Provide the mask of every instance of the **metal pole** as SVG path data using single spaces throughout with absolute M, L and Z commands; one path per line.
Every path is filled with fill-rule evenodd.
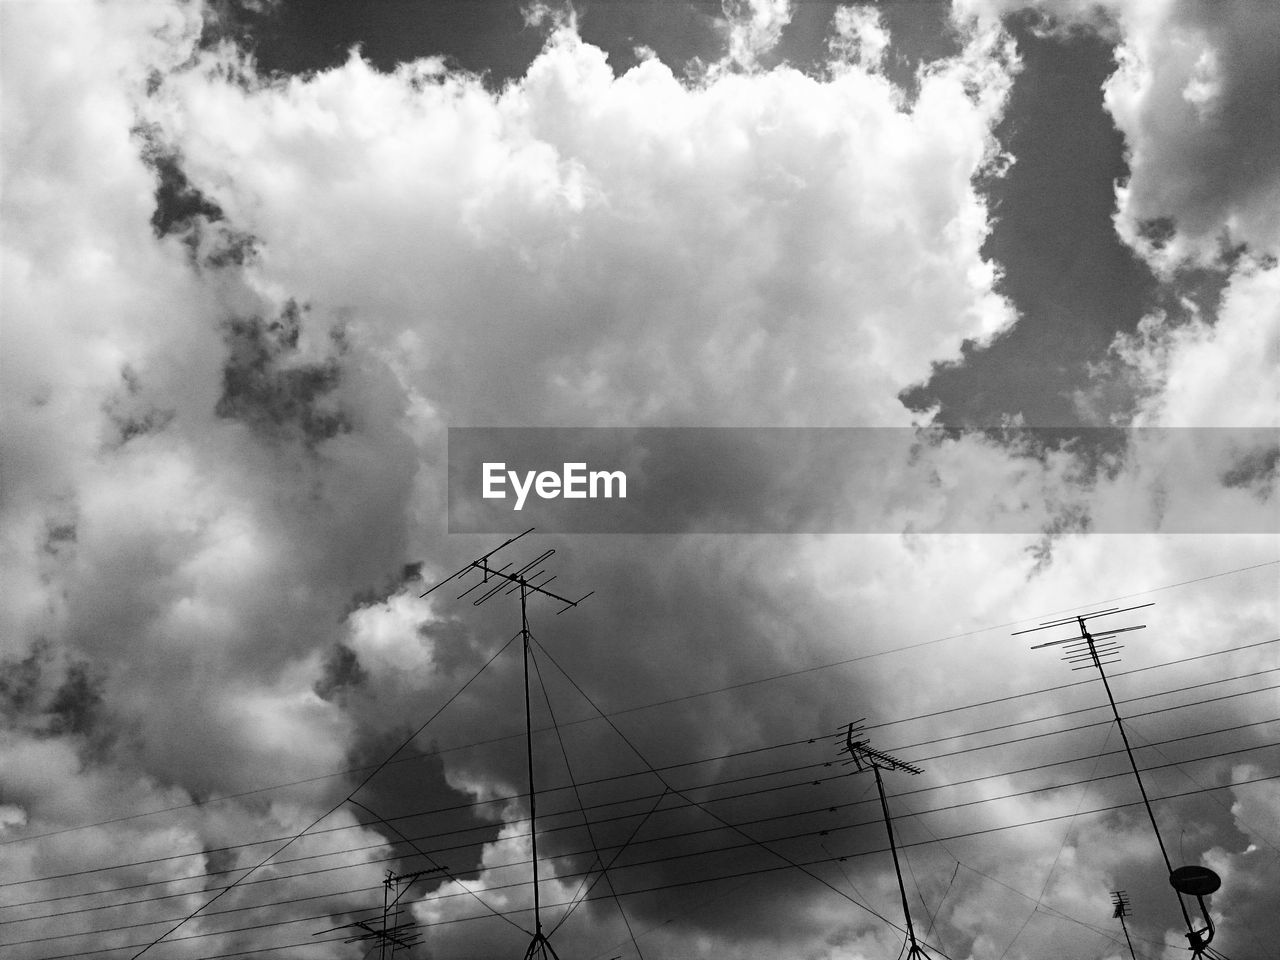
M 520 591 L 523 651 L 524 655 L 524 678 L 527 762 L 529 790 L 531 853 L 533 869 L 533 888 L 535 923 L 535 942 L 543 939 L 540 911 L 540 899 L 536 834 L 536 809 L 533 755 L 531 732 L 530 681 L 529 669 L 530 637 L 527 619 L 526 598 L 526 583 L 521 577 L 519 581 Z
M 1120 735 L 1133 771 L 1161 853 L 1169 873 L 1173 874 L 1173 868 L 1166 849 L 1148 796 L 1119 712 L 1102 664 L 1097 653 L 1093 636 L 1088 632 L 1083 618 L 1077 618 L 1083 636 L 1087 643 L 1093 662 L 1099 673 Z M 1194 926 L 1180 893 L 1177 899 L 1188 930 L 1193 932 Z
M 384 960 L 387 940 L 386 933 L 387 932 L 389 907 L 388 903 L 390 880 L 392 875 L 391 871 L 387 871 L 383 884 L 384 888 L 384 898 L 381 929 L 378 936 L 379 950 L 379 956 L 380 960 Z
M 889 809 L 883 784 L 879 765 L 873 761 L 871 765 L 874 774 L 887 832 L 899 887 L 902 906 L 910 944 L 909 956 L 923 952 L 917 943 L 907 899 L 894 837 Z
M 1120 917 L 1123 931 L 1125 935 L 1131 957 L 1136 960 L 1136 954 L 1135 954 L 1125 920 L 1123 913 Z

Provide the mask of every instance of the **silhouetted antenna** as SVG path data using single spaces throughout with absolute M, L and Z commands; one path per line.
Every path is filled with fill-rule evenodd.
M 1130 904 L 1125 891 L 1113 891 L 1111 895 L 1114 908 L 1113 919 L 1119 919 L 1126 939 L 1131 957 L 1136 960 L 1136 958 L 1125 920 L 1129 913 Z
M 1110 629 L 1093 633 L 1086 627 L 1086 622 L 1097 618 L 1149 607 L 1155 604 L 1148 603 L 1124 608 L 1111 608 L 1043 623 L 1034 628 L 1013 632 L 1015 636 L 1070 624 L 1077 625 L 1080 636 L 1034 645 L 1031 649 L 1064 646 L 1064 661 L 1082 664 L 1072 669 L 1097 668 L 1101 679 L 1163 858 L 1169 873 L 1169 881 L 1178 894 L 1179 905 L 1187 927 L 1187 937 L 1193 957 L 1222 956 L 1208 946 L 1214 935 L 1214 927 L 1202 898 L 1220 887 L 1220 879 L 1208 868 L 1196 866 L 1173 868 L 1165 846 L 1147 793 L 1104 669 L 1105 665 L 1116 662 L 1120 645 L 1111 640 L 1115 635 L 1145 628 L 1145 624 Z M 1204 928 L 1196 930 L 1183 899 L 1184 895 L 1197 895 L 1206 924 Z
M 406 891 L 414 880 L 425 874 L 444 871 L 444 866 L 401 875 L 387 871 L 383 884 L 384 896 L 380 925 L 376 927 L 368 921 L 356 921 L 312 934 L 318 936 L 340 930 L 355 930 L 360 931 L 342 942 L 349 943 L 376 941 L 379 960 L 394 956 L 398 952 L 407 951 L 422 942 L 422 935 L 416 931 L 416 924 L 413 920 L 401 921 L 404 911 L 394 908 L 403 891 L 399 891 L 399 885 L 404 882 Z M 393 888 L 397 890 L 395 897 L 390 896 Z
M 478 606 L 504 590 L 508 593 L 521 592 L 522 600 L 529 593 L 542 594 L 565 605 L 556 613 L 562 613 L 586 600 L 593 591 L 575 600 L 569 599 L 545 588 L 555 577 L 540 569 L 530 574 L 529 570 L 553 556 L 556 550 L 550 549 L 513 571 L 511 562 L 495 569 L 490 563 L 490 558 L 501 550 L 532 532 L 536 528 L 530 528 L 515 537 L 509 539 L 494 549 L 467 564 L 423 593 L 420 597 L 425 597 L 445 584 L 462 578 L 474 570 L 481 574 L 480 579 L 458 595 L 456 599 L 462 599 L 480 587 L 487 586 L 494 580 L 499 581 L 472 601 L 473 605 Z
M 1125 891 L 1112 891 L 1112 900 L 1114 907 L 1113 918 L 1123 919 L 1129 915 L 1129 910 L 1130 904 Z
M 880 770 L 904 770 L 914 775 L 922 772 L 920 768 L 871 747 L 868 739 L 854 739 L 863 729 L 864 719 L 849 724 L 845 736 L 845 743 L 840 752 L 849 754 L 851 759 L 845 763 L 854 763 L 860 772 L 869 768 L 873 771 L 880 800 L 896 873 L 907 931 L 909 946 L 906 955 L 907 960 L 914 957 L 929 958 L 929 955 L 919 943 L 915 934 L 896 847 L 891 818 Z
M 422 594 L 426 596 L 446 583 L 464 578 L 473 571 L 478 571 L 480 578 L 457 596 L 462 599 L 478 589 L 485 588 L 471 603 L 478 606 L 499 594 L 520 593 L 521 633 L 523 649 L 527 764 L 529 789 L 531 857 L 533 876 L 535 931 L 523 958 L 529 960 L 538 957 L 559 959 L 542 927 L 540 901 L 536 822 L 536 794 L 534 776 L 530 698 L 530 635 L 527 616 L 527 599 L 531 594 L 545 596 L 563 604 L 557 615 L 583 602 L 593 591 L 574 601 L 545 588 L 555 578 L 539 566 L 556 553 L 552 548 L 513 570 L 513 561 L 495 568 L 489 560 L 501 550 L 524 537 L 535 528 L 530 528 L 469 563 Z
M 1101 672 L 1102 666 L 1119 661 L 1118 652 L 1123 646 L 1112 639 L 1117 634 L 1144 629 L 1146 624 L 1112 629 L 1091 634 L 1085 627 L 1085 621 L 1099 617 L 1149 607 L 1152 603 L 1125 608 L 1110 608 L 1075 617 L 1045 622 L 1034 628 L 1015 632 L 1015 636 L 1068 624 L 1077 624 L 1081 631 L 1081 636 L 1034 645 L 1030 649 L 1041 649 L 1054 646 L 1063 646 L 1063 661 L 1081 665 L 1072 667 L 1073 670 L 1086 669 L 1090 666 L 1096 666 Z

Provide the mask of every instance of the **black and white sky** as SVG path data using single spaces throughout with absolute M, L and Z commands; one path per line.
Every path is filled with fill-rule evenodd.
M 572 7 L 488 0 L 7 0 L 1 5 L 0 550 L 0 952 L 16 960 L 253 957 L 351 960 L 380 955 L 359 924 L 379 925 L 385 875 L 430 871 L 403 887 L 398 922 L 418 925 L 413 956 L 460 960 L 525 955 L 535 929 L 519 605 L 510 595 L 476 606 L 432 586 L 503 538 L 449 532 L 446 435 L 450 427 L 881 427 L 915 436 L 911 471 L 889 461 L 830 483 L 884 519 L 875 533 L 530 534 L 503 554 L 524 561 L 546 551 L 574 610 L 531 598 L 530 691 L 541 923 L 560 958 L 877 960 L 904 953 L 906 927 L 873 776 L 840 764 L 834 732 L 861 718 L 874 745 L 923 769 L 884 773 L 914 928 L 932 956 L 972 960 L 1168 960 L 1189 956 L 1185 922 L 1096 671 L 1076 671 L 1018 631 L 1064 616 L 1147 603 L 1113 625 L 1142 624 L 1107 671 L 1171 862 L 1214 869 L 1214 947 L 1232 960 L 1267 960 L 1280 940 L 1280 467 L 1280 7 L 1268 0 L 907 0 L 842 5 L 811 0 L 597 0 Z M 791 507 L 832 499 L 819 470 L 767 476 Z M 671 488 L 673 514 L 715 517 L 714 484 L 696 476 Z M 1133 904 L 1126 932 L 1111 911 L 1117 889 Z

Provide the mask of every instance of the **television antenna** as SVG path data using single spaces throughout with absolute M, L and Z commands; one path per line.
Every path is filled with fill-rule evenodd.
M 919 768 L 871 747 L 868 739 L 855 740 L 854 735 L 862 733 L 865 718 L 855 723 L 849 723 L 845 736 L 845 744 L 839 752 L 849 754 L 851 759 L 845 762 L 855 764 L 859 772 L 869 768 L 873 771 L 878 792 L 898 883 L 909 943 L 905 959 L 920 958 L 931 960 L 930 956 L 920 944 L 914 930 L 900 864 L 882 777 L 881 770 L 904 770 L 916 776 L 923 771 Z
M 1125 920 L 1129 913 L 1130 903 L 1125 891 L 1113 891 L 1111 895 L 1114 908 L 1113 919 L 1119 919 L 1127 942 L 1131 958 L 1136 958 Z
M 342 942 L 349 943 L 376 941 L 379 960 L 394 956 L 397 952 L 409 950 L 422 942 L 422 934 L 416 931 L 416 923 L 412 920 L 400 921 L 404 911 L 395 907 L 400 898 L 418 877 L 431 873 L 443 871 L 443 867 L 400 875 L 387 871 L 383 882 L 384 894 L 380 926 L 375 928 L 369 921 L 356 921 L 312 934 L 318 936 L 340 930 L 352 929 L 360 931 Z M 393 888 L 397 891 L 394 897 L 390 896 Z M 399 889 L 402 883 L 406 884 L 403 891 Z
M 574 601 L 546 588 L 556 578 L 540 566 L 556 552 L 549 549 L 520 567 L 511 570 L 514 560 L 496 568 L 490 563 L 495 554 L 532 532 L 534 528 L 530 528 L 467 564 L 423 593 L 420 597 L 425 597 L 445 584 L 468 576 L 475 570 L 480 578 L 456 597 L 460 600 L 480 588 L 486 588 L 471 601 L 474 606 L 479 606 L 498 595 L 519 594 L 523 656 L 527 767 L 529 790 L 529 811 L 535 928 L 532 939 L 524 955 L 524 960 L 549 957 L 560 960 L 542 927 L 537 846 L 536 815 L 536 795 L 534 775 L 530 695 L 530 635 L 527 612 L 527 601 L 530 596 L 541 595 L 563 604 L 557 615 L 577 606 L 590 596 L 593 590 Z
M 1118 661 L 1121 645 L 1113 639 L 1117 634 L 1144 629 L 1145 624 L 1115 628 L 1091 633 L 1085 623 L 1098 618 L 1150 607 L 1153 602 L 1124 608 L 1110 608 L 1042 623 L 1036 627 L 1014 632 L 1015 636 L 1072 624 L 1079 628 L 1079 636 L 1033 645 L 1030 649 L 1041 649 L 1056 646 L 1063 647 L 1063 660 L 1077 665 L 1072 670 L 1096 668 L 1102 680 L 1105 692 L 1168 872 L 1170 885 L 1175 889 L 1186 926 L 1192 957 L 1222 958 L 1222 954 L 1208 946 L 1216 931 L 1203 898 L 1218 889 L 1222 880 L 1209 868 L 1196 865 L 1173 868 L 1121 718 L 1104 667 Z M 1196 896 L 1206 925 L 1197 931 L 1183 896 Z

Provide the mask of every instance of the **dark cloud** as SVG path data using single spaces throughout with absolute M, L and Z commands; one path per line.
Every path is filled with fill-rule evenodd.
M 16 728 L 30 731 L 41 737 L 75 736 L 79 738 L 100 739 L 99 733 L 109 738 L 109 731 L 99 729 L 97 722 L 104 702 L 102 680 L 93 676 L 93 668 L 86 662 L 65 662 L 56 648 L 46 640 L 37 640 L 25 656 L 4 659 L 0 666 L 0 699 L 7 722 Z
M 141 158 L 158 179 L 154 195 L 155 208 L 149 221 L 156 238 L 174 236 L 183 243 L 192 262 L 215 268 L 247 265 L 258 255 L 259 241 L 253 236 L 230 225 L 221 207 L 190 181 L 180 151 L 165 143 L 163 134 L 157 124 L 141 124 L 132 131 L 142 143 Z
M 397 577 L 389 577 L 384 585 L 380 588 L 371 587 L 360 591 L 351 599 L 351 611 L 384 603 L 407 587 L 420 581 L 424 562 L 404 563 Z
M 77 541 L 77 529 L 73 520 L 50 520 L 46 522 L 46 535 L 44 545 L 45 552 L 56 556 L 71 548 Z
M 386 866 L 399 874 L 424 872 L 410 890 L 415 897 L 437 889 L 449 880 L 473 878 L 480 867 L 484 845 L 495 840 L 502 824 L 493 805 L 477 804 L 478 796 L 450 785 L 443 760 L 437 752 L 411 746 L 402 749 L 380 775 L 355 794 L 352 806 L 357 820 L 382 836 L 393 859 Z M 379 762 L 405 739 L 405 730 L 380 734 L 351 756 L 353 766 Z
M 149 139 L 143 153 L 144 160 L 155 170 L 158 180 L 155 196 L 156 209 L 151 219 L 151 226 L 157 237 L 172 235 L 189 236 L 194 230 L 198 221 L 215 222 L 225 219 L 222 209 L 191 184 L 181 165 L 181 158 L 175 153 L 166 151 Z
M 54 693 L 48 709 L 51 719 L 50 731 L 55 734 L 87 735 L 93 731 L 95 716 L 102 702 L 101 685 L 93 681 L 84 665 L 74 663 L 68 669 L 64 680 Z
M 324 663 L 322 677 L 315 682 L 313 688 L 317 695 L 326 700 L 331 700 L 341 695 L 346 688 L 361 686 L 368 677 L 360 665 L 358 657 L 350 648 L 342 644 L 337 644 Z
M 229 354 L 223 373 L 223 391 L 215 410 L 218 417 L 240 420 L 265 436 L 300 440 L 310 448 L 353 428 L 348 414 L 340 407 L 335 393 L 342 377 L 341 356 L 345 349 L 340 331 L 330 332 L 331 356 L 311 362 L 299 358 L 299 340 L 307 308 L 289 299 L 278 315 L 270 320 L 259 317 L 233 318 L 225 325 Z
M 102 410 L 114 428 L 112 437 L 108 443 L 109 447 L 118 447 L 138 437 L 158 432 L 166 428 L 175 417 L 176 411 L 172 409 L 158 409 L 144 391 L 139 374 L 127 364 L 121 370 L 122 390 L 109 397 L 102 405 Z
M 1265 449 L 1256 449 L 1245 454 L 1221 476 L 1223 484 L 1228 487 L 1242 487 L 1250 489 L 1260 500 L 1266 500 L 1275 495 L 1277 483 L 1277 472 L 1280 467 L 1280 447 L 1273 446 Z
M 6 657 L 0 670 L 0 702 L 4 703 L 6 713 L 15 718 L 25 716 L 38 701 L 41 690 L 41 683 L 50 654 L 48 641 L 37 642 L 29 653 L 19 658 Z

